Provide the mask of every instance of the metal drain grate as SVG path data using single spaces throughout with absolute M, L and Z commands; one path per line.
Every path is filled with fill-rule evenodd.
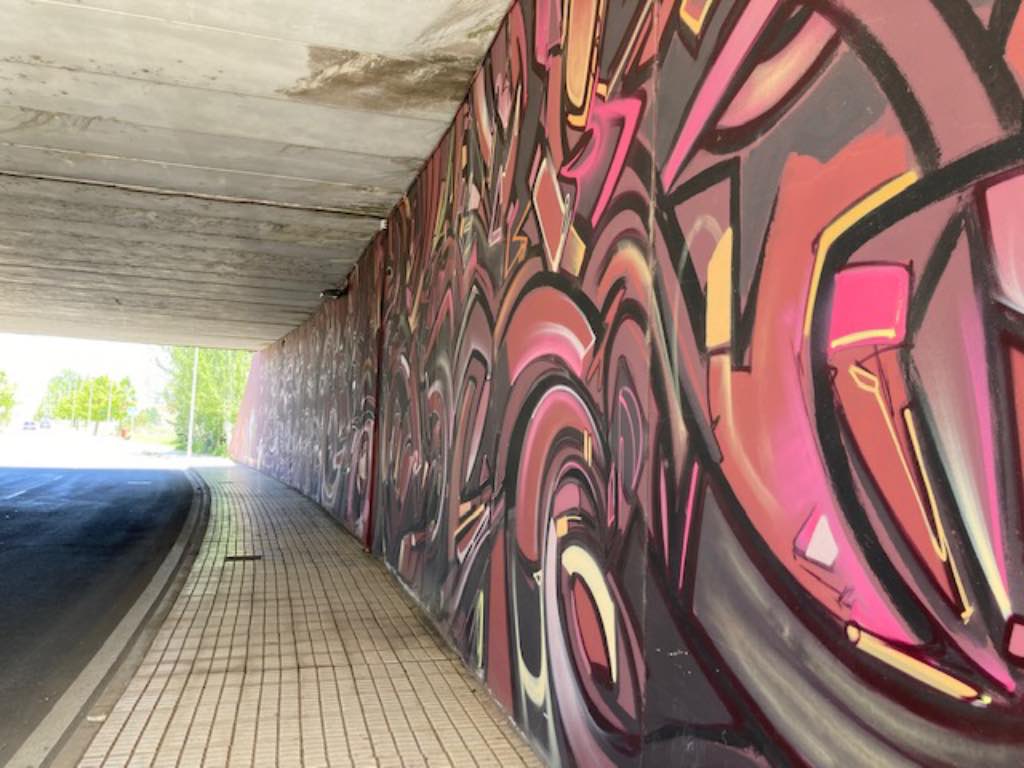
M 224 557 L 224 562 L 256 561 L 261 560 L 263 555 L 253 554 L 243 554 L 241 555 L 229 555 Z

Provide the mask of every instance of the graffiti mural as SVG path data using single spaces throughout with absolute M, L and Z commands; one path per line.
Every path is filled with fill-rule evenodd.
M 359 268 L 360 298 L 328 320 L 330 308 L 256 360 L 239 454 L 306 491 L 347 520 L 367 520 L 367 484 L 374 483 L 372 543 L 551 763 L 570 765 L 1024 765 L 1024 402 L 1024 16 L 1007 0 L 524 0 L 513 5 L 452 126 Z M 363 434 L 377 441 L 376 471 L 367 475 Z M 371 343 L 381 303 L 382 355 Z
M 383 267 L 383 242 L 377 238 L 348 278 L 348 290 L 341 299 L 327 301 L 306 324 L 255 356 L 231 444 L 231 457 L 274 476 L 318 502 L 356 536 L 363 539 L 370 513 L 377 388 L 377 355 L 380 314 L 379 286 Z

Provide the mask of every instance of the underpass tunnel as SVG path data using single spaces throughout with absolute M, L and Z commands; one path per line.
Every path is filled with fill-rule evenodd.
M 97 513 L 128 536 L 123 509 L 160 508 L 127 556 L 47 539 L 49 551 L 0 547 L 0 562 L 51 597 L 65 592 L 72 555 L 134 568 L 133 589 L 65 606 L 66 617 L 110 652 L 90 651 L 55 703 L 36 706 L 38 724 L 0 751 L 17 765 L 92 765 L 1015 766 L 1024 763 L 1024 450 L 1020 201 L 1024 198 L 1024 25 L 1019 0 L 513 0 L 256 1 L 9 0 L 0 16 L 0 332 L 136 342 L 193 350 L 253 353 L 229 414 L 199 426 L 230 456 L 205 465 L 191 456 L 194 421 L 179 465 L 73 476 L 52 461 L 0 476 L 0 509 L 37 510 L 0 533 L 26 543 L 75 517 L 52 509 Z M 13 597 L 0 632 L 27 641 Z M 125 606 L 88 624 L 90 600 Z M 50 436 L 22 429 L 16 444 L 46 446 Z M 128 495 L 111 510 L 88 501 Z

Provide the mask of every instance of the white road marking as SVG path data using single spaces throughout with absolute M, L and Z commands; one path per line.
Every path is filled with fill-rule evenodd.
M 41 482 L 23 489 L 2 498 L 5 501 L 15 499 L 29 492 L 61 479 L 62 475 L 55 475 Z

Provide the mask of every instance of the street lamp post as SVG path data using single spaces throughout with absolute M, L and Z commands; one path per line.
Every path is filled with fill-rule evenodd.
M 93 414 L 92 407 L 93 409 L 93 403 L 94 387 L 95 379 L 90 377 L 89 401 L 88 404 L 87 425 L 92 422 Z
M 193 452 L 193 443 L 196 400 L 199 353 L 198 347 L 194 347 L 194 353 L 191 391 L 187 444 L 187 456 L 191 457 Z

